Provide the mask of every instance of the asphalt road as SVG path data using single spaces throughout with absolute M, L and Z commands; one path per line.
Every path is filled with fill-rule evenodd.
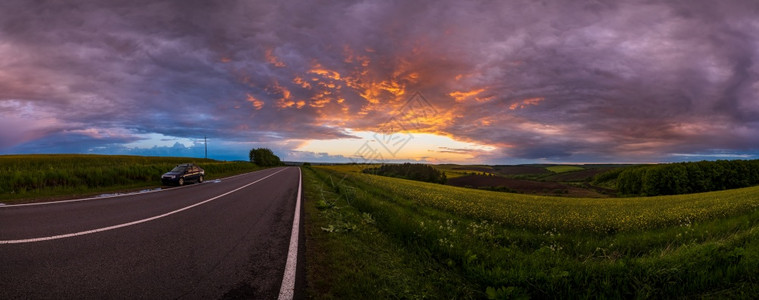
M 283 279 L 290 241 L 299 186 L 299 169 L 292 167 L 268 169 L 213 181 L 154 192 L 100 199 L 20 206 L 0 206 L 0 299 L 40 298 L 63 299 L 138 299 L 208 299 L 231 298 L 277 299 Z M 303 262 L 297 262 L 296 298 L 300 298 Z

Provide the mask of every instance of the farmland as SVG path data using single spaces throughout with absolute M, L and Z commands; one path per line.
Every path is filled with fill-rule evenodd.
M 576 171 L 584 170 L 584 168 L 577 166 L 559 165 L 561 166 L 552 166 L 546 167 L 546 169 L 552 172 L 557 173 L 562 173 Z
M 81 196 L 94 195 L 98 193 L 160 187 L 160 176 L 178 164 L 185 163 L 195 163 L 205 169 L 208 175 L 208 180 L 259 169 L 255 165 L 245 162 L 229 162 L 192 158 L 92 155 L 0 155 L 0 203 L 18 203 L 42 200 L 51 200 Z
M 569 197 L 580 197 L 601 198 L 617 196 L 616 186 L 608 183 L 598 186 L 590 184 L 595 175 L 614 169 L 619 169 L 627 165 L 498 165 L 494 166 L 482 165 L 466 165 L 442 164 L 433 166 L 446 175 L 448 185 L 478 189 L 538 195 L 549 195 Z M 330 168 L 343 170 L 349 172 L 356 172 L 371 167 L 367 165 L 335 165 Z
M 516 179 L 502 176 L 470 174 L 472 175 L 465 175 L 454 178 L 447 181 L 448 185 L 463 187 L 528 194 L 545 195 L 558 195 L 576 197 L 608 197 L 585 187 L 554 181 L 541 181 L 522 179 Z
M 311 220 L 307 238 L 319 251 L 309 252 L 311 294 L 329 297 L 396 298 L 595 298 L 748 297 L 759 291 L 759 186 L 706 193 L 670 196 L 595 199 L 538 196 L 469 189 L 351 172 L 347 166 L 304 168 L 304 181 L 307 218 Z

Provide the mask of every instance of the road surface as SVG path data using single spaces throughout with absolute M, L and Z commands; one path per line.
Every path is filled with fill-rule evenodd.
M 64 299 L 109 299 L 113 298 L 146 299 L 208 299 L 233 298 L 277 299 L 282 287 L 300 184 L 300 170 L 292 166 L 263 170 L 227 178 L 154 192 L 101 199 L 0 207 L 0 299 L 39 298 Z M 303 280 L 302 263 L 298 263 L 297 281 L 299 287 Z M 295 240 L 295 254 L 299 248 Z

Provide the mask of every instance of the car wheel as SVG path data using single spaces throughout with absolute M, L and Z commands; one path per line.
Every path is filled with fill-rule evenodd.
M 198 183 L 202 183 L 204 179 L 203 176 L 199 176 L 198 181 Z
M 178 181 L 178 185 L 181 186 L 184 184 L 184 179 L 182 178 L 181 177 Z

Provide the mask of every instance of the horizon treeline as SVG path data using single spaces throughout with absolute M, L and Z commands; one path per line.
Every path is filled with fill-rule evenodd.
M 648 165 L 623 168 L 600 174 L 596 177 L 594 181 L 604 181 L 616 179 L 619 193 L 623 195 L 640 195 L 645 196 L 668 195 L 695 193 L 740 188 L 759 184 L 759 160 L 718 160 L 712 161 L 687 162 L 653 165 Z

